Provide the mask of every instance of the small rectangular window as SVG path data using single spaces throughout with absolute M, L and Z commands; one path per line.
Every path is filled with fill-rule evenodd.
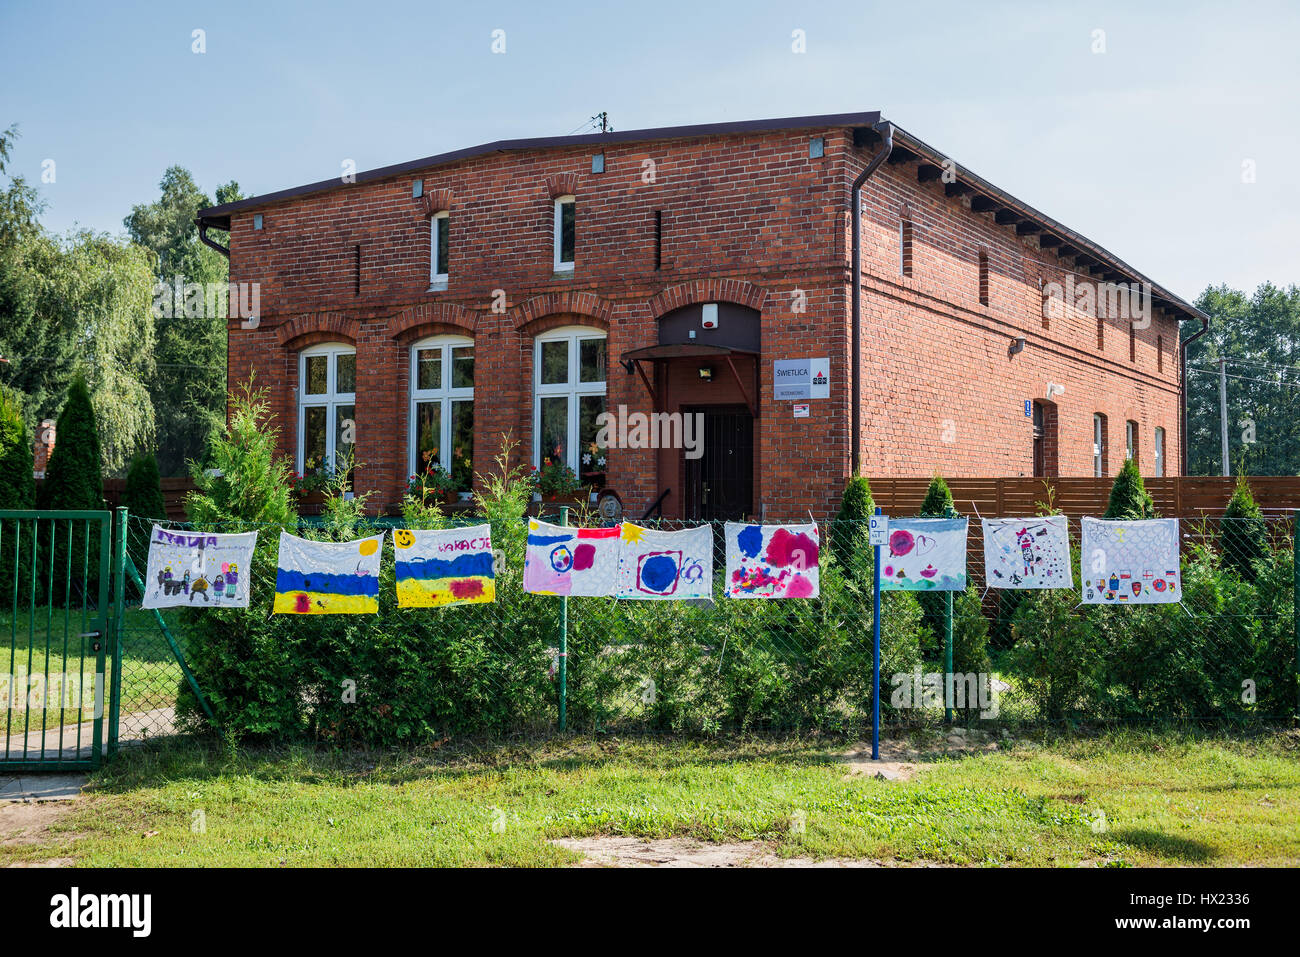
M 663 216 L 661 210 L 656 210 L 654 216 L 654 269 L 659 271 L 662 267 L 662 256 Z
M 1126 459 L 1136 459 L 1138 451 L 1138 426 L 1136 422 L 1130 420 L 1126 422 Z
M 435 216 L 431 221 L 431 283 L 446 283 L 448 279 L 449 253 L 449 213 L 443 212 Z
M 1157 427 L 1154 431 L 1154 475 L 1162 478 L 1165 474 L 1164 464 L 1165 454 L 1165 430 Z
M 1094 414 L 1093 421 L 1094 428 L 1093 443 L 1093 456 L 1094 476 L 1099 477 L 1106 475 L 1105 462 L 1105 417 L 1100 414 Z
M 576 203 L 573 196 L 563 196 L 555 201 L 554 222 L 554 267 L 556 271 L 573 270 L 575 261 L 576 233 Z
M 910 278 L 913 274 L 913 227 L 910 220 L 903 220 L 900 225 L 900 260 L 901 276 Z

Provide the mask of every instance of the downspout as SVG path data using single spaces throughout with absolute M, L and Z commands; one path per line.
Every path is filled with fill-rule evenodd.
M 880 151 L 874 155 L 852 185 L 852 224 L 851 281 L 852 285 L 851 380 L 852 405 L 851 414 L 851 446 L 852 474 L 856 476 L 861 470 L 861 304 L 861 189 L 865 182 L 890 155 L 893 148 L 893 125 L 882 120 L 872 127 L 883 139 Z
M 228 259 L 230 258 L 230 251 L 228 247 L 223 246 L 207 237 L 206 231 L 212 224 L 205 219 L 201 217 L 195 220 L 199 230 L 199 238 L 202 243 L 220 253 Z
M 1180 476 L 1186 476 L 1188 468 L 1187 375 L 1187 347 L 1208 331 L 1208 316 L 1202 313 L 1201 318 L 1202 326 L 1200 330 L 1180 344 L 1181 370 L 1180 393 Z

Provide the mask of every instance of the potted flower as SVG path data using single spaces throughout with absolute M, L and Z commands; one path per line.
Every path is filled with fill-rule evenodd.
M 424 472 L 411 475 L 408 481 L 407 494 L 420 500 L 423 505 L 430 498 L 444 504 L 455 503 L 458 499 L 458 492 L 455 481 L 449 471 L 437 465 L 429 464 Z
M 316 459 L 308 459 L 304 464 L 304 471 L 295 475 L 291 490 L 297 502 L 298 510 L 301 514 L 315 514 L 319 512 L 326 499 L 325 490 L 332 476 L 328 467 Z
M 541 466 L 534 469 L 533 476 L 534 486 L 542 502 L 549 504 L 578 505 L 585 503 L 588 498 L 589 493 L 572 469 L 561 459 L 549 457 L 543 457 Z

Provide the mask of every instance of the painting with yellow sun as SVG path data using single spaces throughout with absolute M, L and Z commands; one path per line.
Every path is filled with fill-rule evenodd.
M 290 614 L 374 614 L 378 612 L 378 593 L 383 534 L 346 542 L 323 542 L 303 539 L 281 532 L 273 613 Z

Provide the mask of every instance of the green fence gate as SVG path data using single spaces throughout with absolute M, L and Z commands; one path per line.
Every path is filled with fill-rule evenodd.
M 123 563 L 113 561 L 114 552 L 124 552 L 123 528 L 115 532 L 110 511 L 1 511 L 0 516 L 0 725 L 0 772 L 96 768 L 116 737 L 116 700 L 120 661 L 116 610 L 122 607 L 122 576 L 111 573 Z

